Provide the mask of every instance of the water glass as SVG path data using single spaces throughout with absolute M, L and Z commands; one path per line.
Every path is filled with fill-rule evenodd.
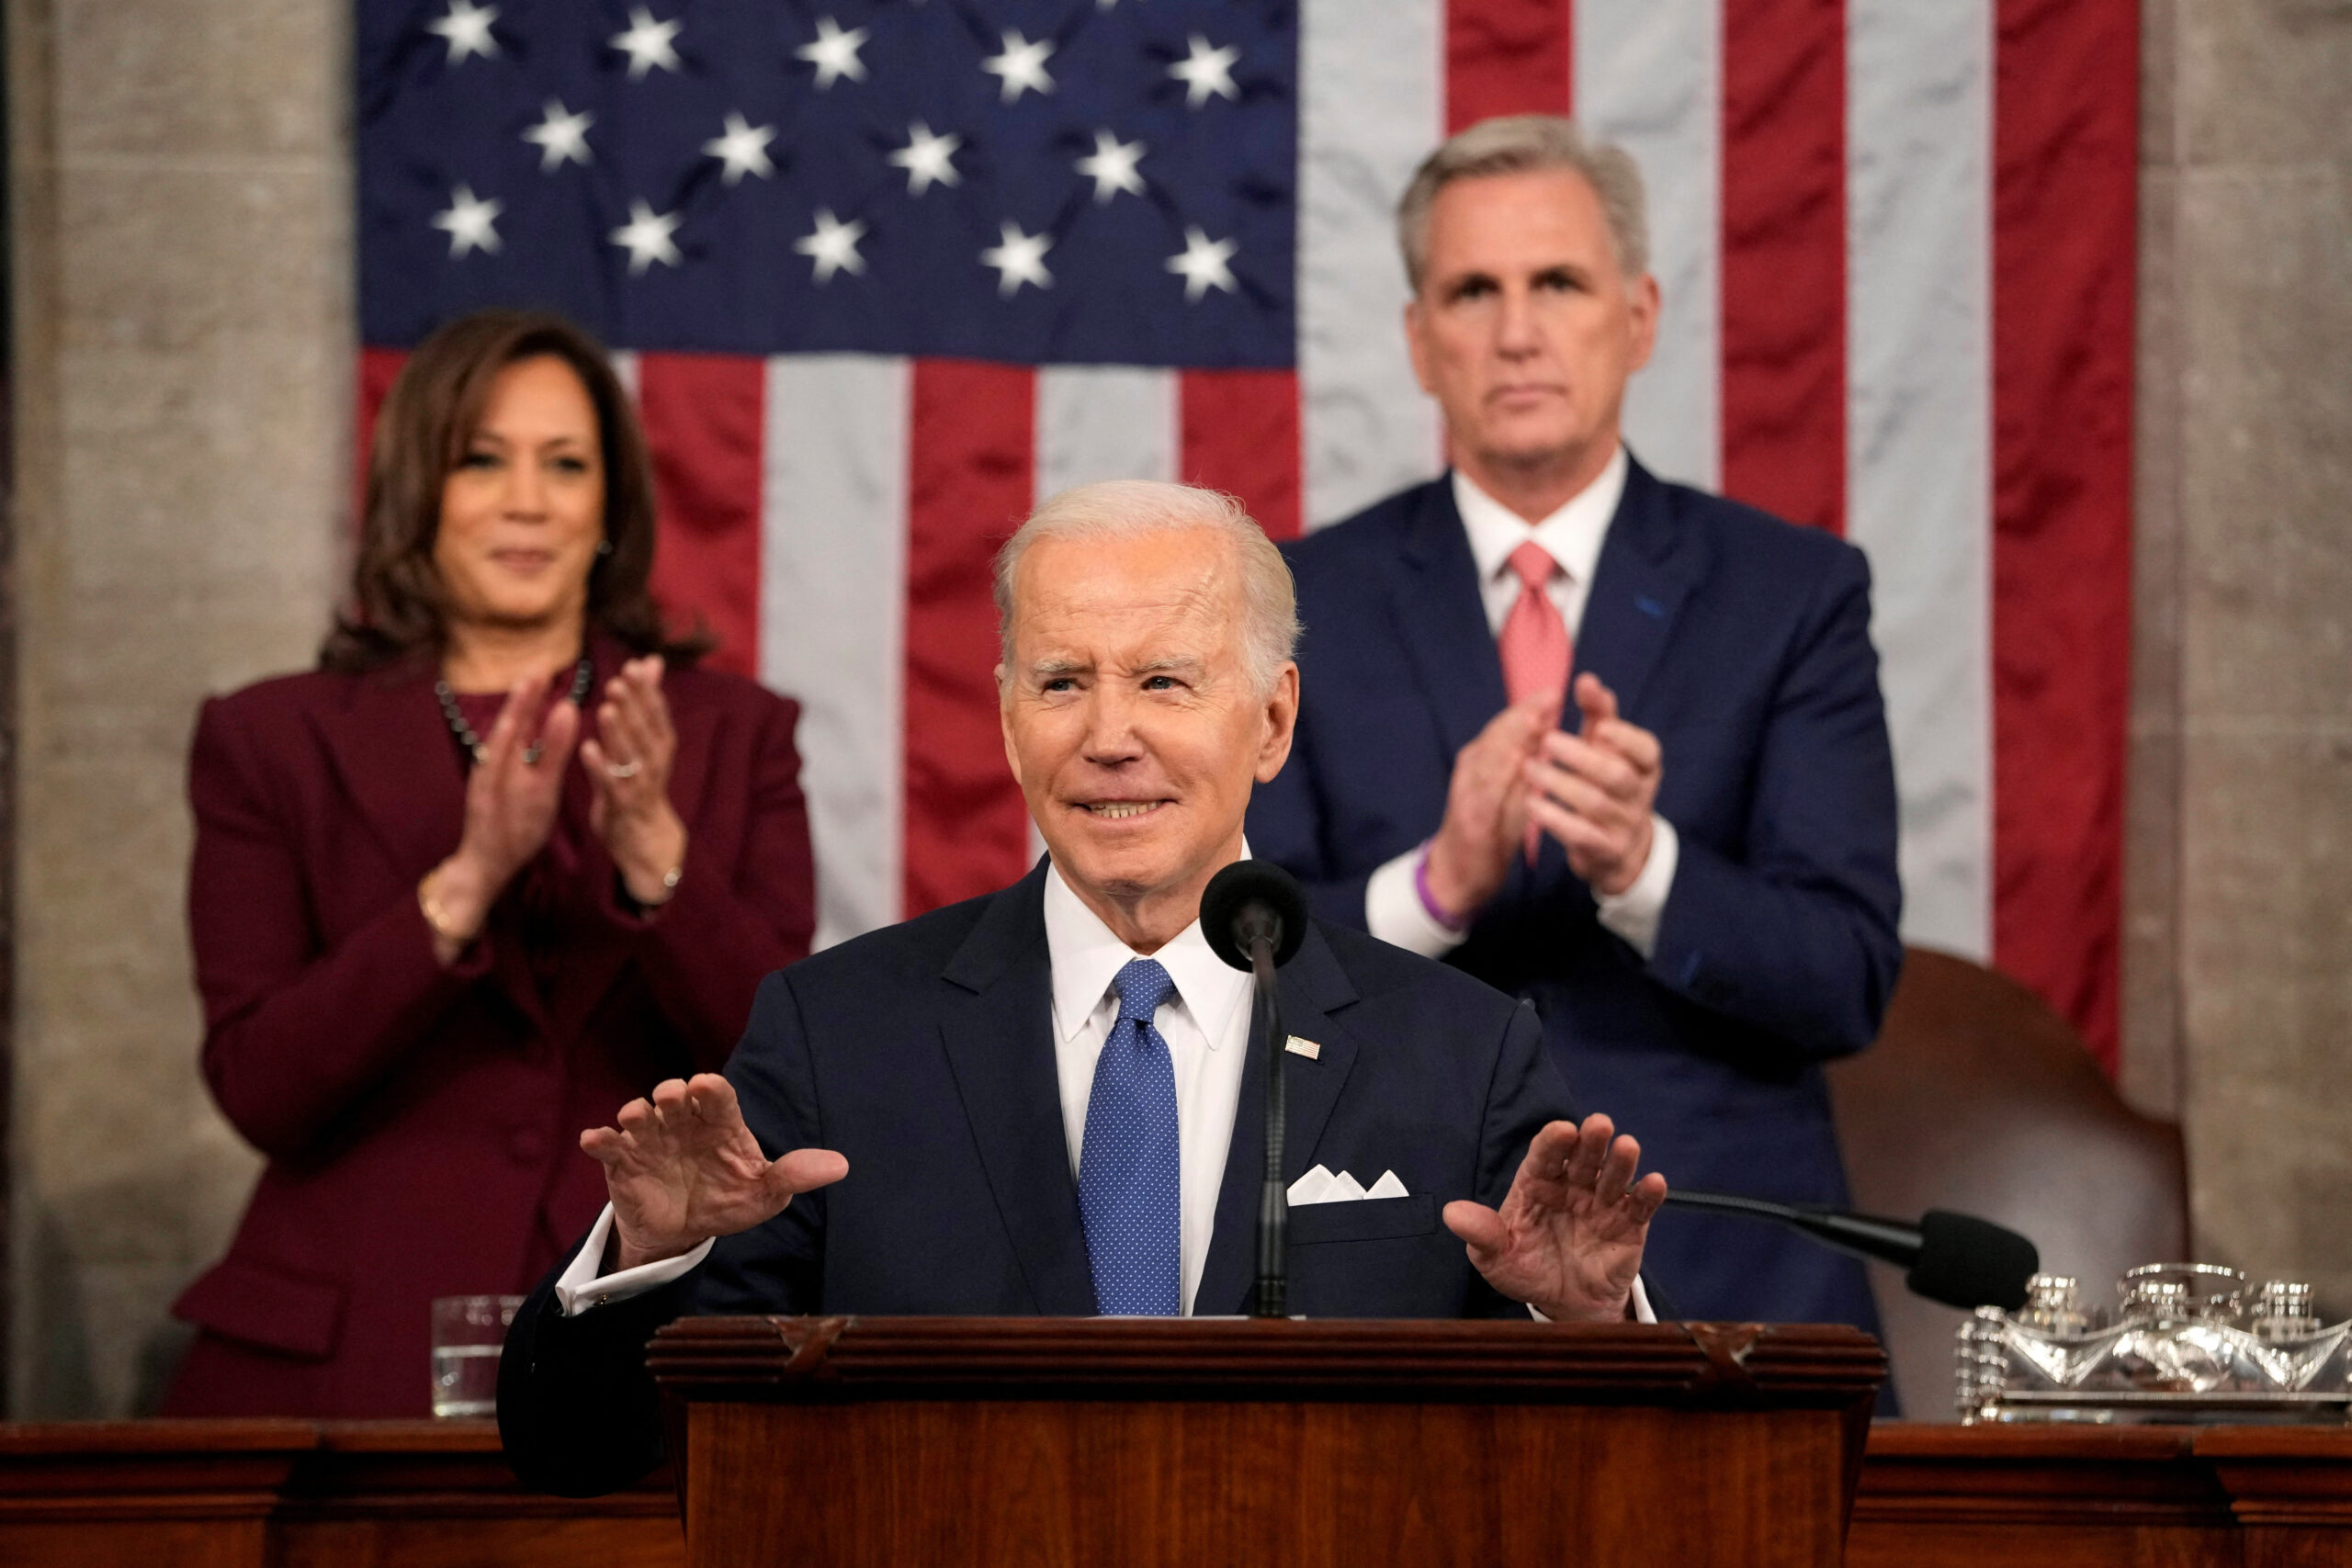
M 431 1364 L 432 1414 L 437 1417 L 479 1417 L 494 1416 L 498 1365 L 505 1332 L 525 1298 L 510 1295 L 472 1295 L 435 1299 L 431 1304 Z

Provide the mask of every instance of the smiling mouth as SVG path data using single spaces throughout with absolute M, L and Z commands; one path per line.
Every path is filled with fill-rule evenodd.
M 1117 820 L 1136 818 L 1156 810 L 1168 802 L 1156 801 L 1123 801 L 1091 803 L 1080 803 L 1081 809 L 1099 819 Z

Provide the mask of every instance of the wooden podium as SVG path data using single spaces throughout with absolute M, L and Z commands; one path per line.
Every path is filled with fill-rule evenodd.
M 1568 1325 L 1501 1322 L 734 1317 L 680 1319 L 654 1337 L 648 1359 L 665 1394 L 691 1568 L 1003 1565 L 1377 1568 L 1390 1564 L 1830 1565 L 1838 1564 L 1883 1355 L 1872 1338 L 1845 1326 L 1726 1325 Z

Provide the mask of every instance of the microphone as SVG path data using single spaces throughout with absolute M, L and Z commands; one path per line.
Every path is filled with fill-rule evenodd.
M 1214 953 L 1232 968 L 1253 970 L 1252 945 L 1262 938 L 1270 943 L 1272 967 L 1286 965 L 1304 942 L 1307 920 L 1306 901 L 1298 882 L 1280 867 L 1265 861 L 1242 860 L 1226 866 L 1212 878 L 1204 892 L 1199 913 L 1204 933 Z
M 1214 953 L 1228 966 L 1253 973 L 1256 997 L 1266 1019 L 1265 1159 L 1258 1232 L 1257 1280 L 1251 1316 L 1286 1317 L 1286 1240 L 1288 1204 L 1283 1179 L 1285 1031 L 1282 1020 L 1274 971 L 1295 955 L 1305 939 L 1307 919 L 1305 895 L 1295 880 L 1279 867 L 1262 861 L 1243 860 L 1226 866 L 1211 879 L 1203 895 L 1200 916 L 1203 931 Z
M 1905 1284 L 1914 1294 L 1965 1310 L 1989 1305 L 2013 1312 L 2026 1304 L 2029 1278 L 2040 1269 L 2039 1250 L 2028 1237 L 1976 1216 L 1942 1210 L 1928 1210 L 1918 1224 L 1725 1194 L 1674 1190 L 1665 1199 L 1668 1204 L 1786 1224 L 1826 1245 L 1856 1256 L 1885 1261 L 1906 1270 Z

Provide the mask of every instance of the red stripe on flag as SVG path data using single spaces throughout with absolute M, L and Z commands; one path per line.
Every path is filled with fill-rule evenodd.
M 1572 105 L 1573 0 L 1448 0 L 1446 10 L 1446 106 L 1449 134 L 1492 116 L 1528 113 L 1567 114 Z
M 1297 376 L 1291 370 L 1227 369 L 1186 371 L 1180 376 L 1181 474 L 1184 480 L 1238 495 L 1270 536 L 1278 539 L 1295 538 L 1300 532 L 1301 433 Z
M 718 644 L 707 661 L 714 668 L 757 677 L 764 369 L 760 358 L 731 355 L 644 353 L 639 357 L 639 412 L 653 458 L 660 526 L 651 588 L 673 627 L 683 630 L 700 624 L 717 636 Z
M 921 359 L 912 367 L 903 712 L 904 914 L 908 917 L 1000 888 L 1020 877 L 1028 862 L 1028 818 L 1021 792 L 1005 761 L 992 672 L 999 652 L 989 569 L 994 553 L 1031 508 L 1035 487 L 1035 372 L 1027 368 L 965 361 Z
M 1842 0 L 1726 0 L 1724 15 L 1724 107 L 1722 164 L 1722 470 L 1724 492 L 1787 518 L 1843 533 L 1846 478 L 1846 292 L 1845 19 Z
M 379 410 L 408 355 L 406 350 L 366 346 L 359 351 L 355 413 L 355 480 L 352 533 L 356 538 L 364 526 L 368 479 L 375 425 Z
M 2118 1047 L 2122 834 L 2131 637 L 2132 447 L 2138 12 L 2134 0 L 1999 0 L 1996 50 L 1993 271 L 1993 701 L 1995 827 L 1994 943 L 1996 964 L 2041 993 L 2084 1033 L 2102 1064 L 2112 1069 Z

